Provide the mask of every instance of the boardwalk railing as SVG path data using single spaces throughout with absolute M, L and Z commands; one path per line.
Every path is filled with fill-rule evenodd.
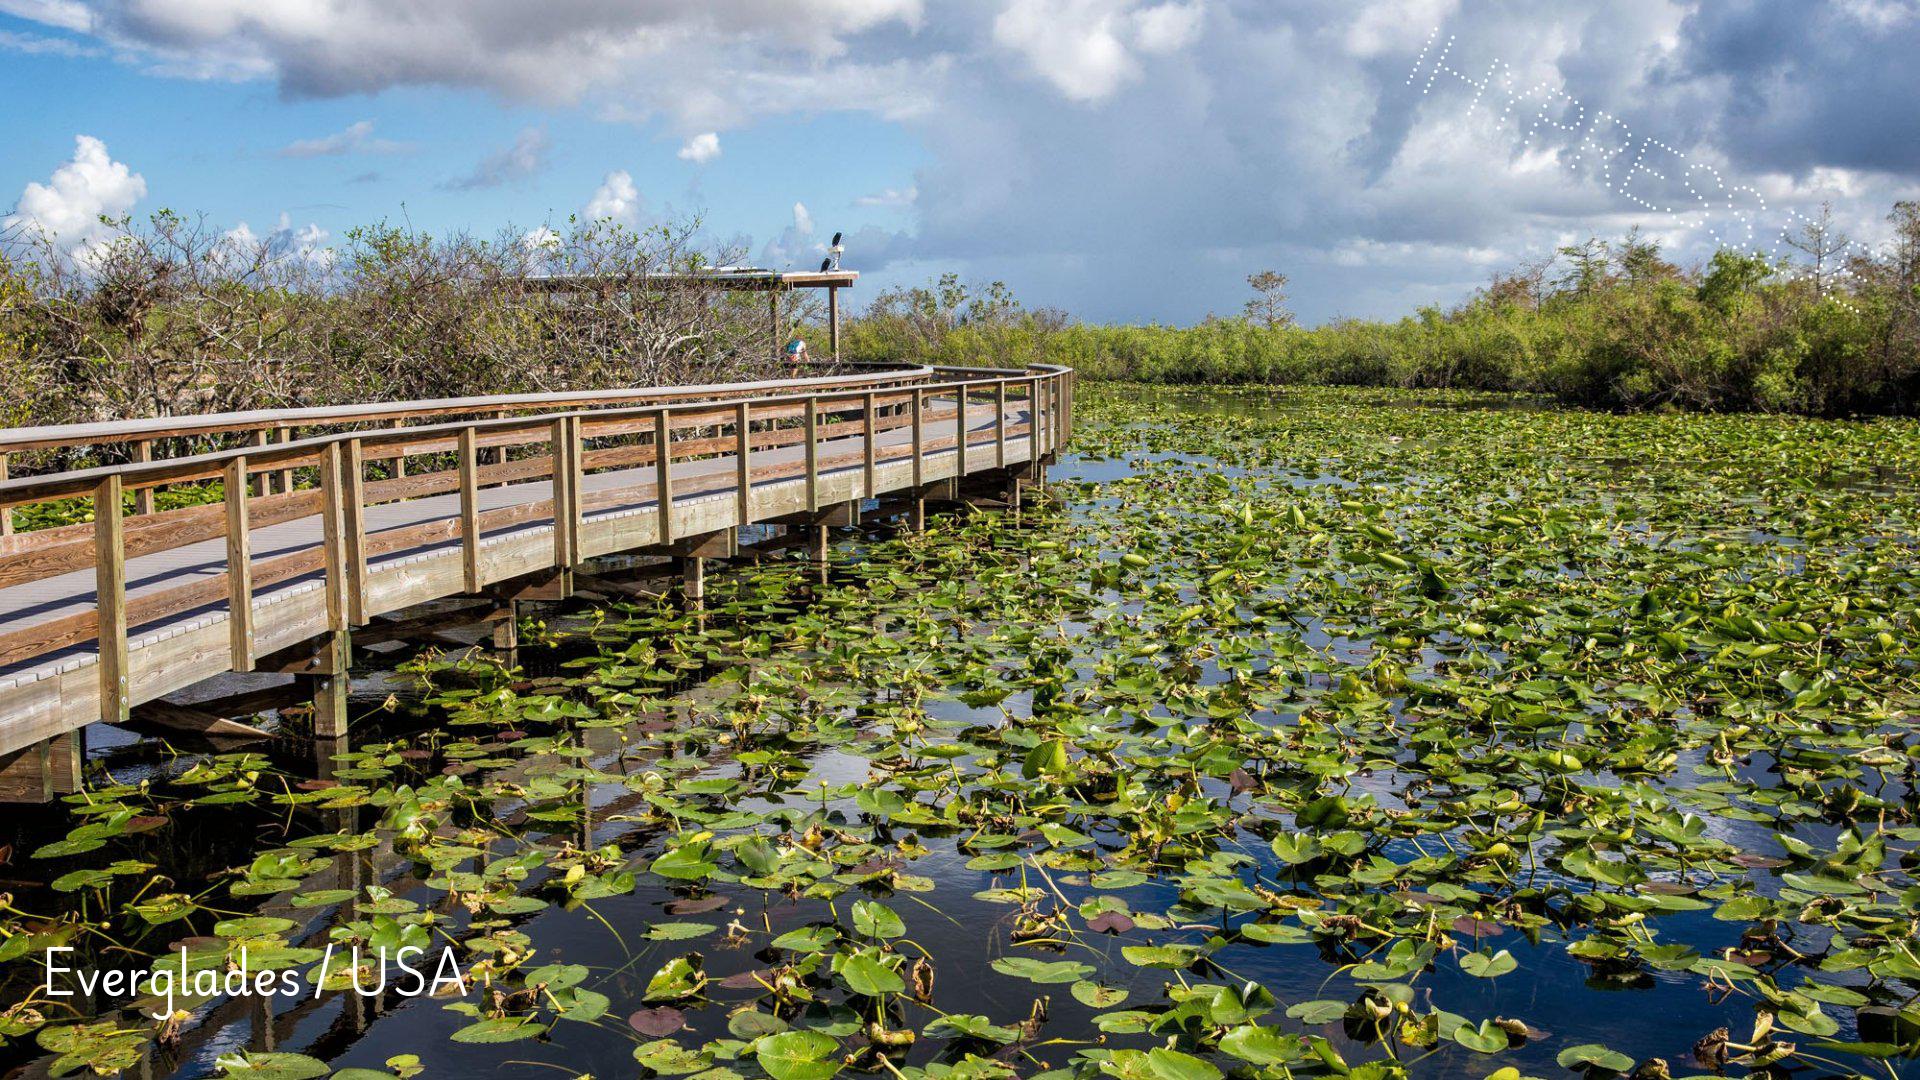
M 121 722 L 135 706 L 223 672 L 261 669 L 344 676 L 347 633 L 379 616 L 448 596 L 475 595 L 616 553 L 697 551 L 688 544 L 759 521 L 814 522 L 881 496 L 923 497 L 931 485 L 978 473 L 1036 467 L 1070 436 L 1072 372 L 1043 366 L 1022 371 L 906 368 L 816 379 L 659 390 L 461 400 L 133 422 L 82 432 L 33 428 L 0 433 L 0 452 L 111 442 L 149 447 L 128 463 L 0 481 L 0 510 L 78 498 L 91 499 L 93 521 L 0 537 L 0 755 L 13 755 L 98 721 Z M 247 446 L 151 461 L 151 439 L 237 434 Z M 172 486 L 219 483 L 218 499 L 159 511 L 157 495 Z M 343 425 L 373 426 L 272 442 L 266 435 Z M 130 493 L 134 514 L 118 513 Z

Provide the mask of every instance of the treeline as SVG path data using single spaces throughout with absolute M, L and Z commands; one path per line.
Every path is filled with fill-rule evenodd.
M 880 297 L 846 335 L 850 359 L 922 359 L 946 363 L 1067 363 L 1091 378 L 1186 384 L 1266 383 L 1450 388 L 1547 394 L 1569 403 L 1610 408 L 1780 411 L 1824 415 L 1920 413 L 1920 204 L 1901 203 L 1892 216 L 1897 240 L 1885 254 L 1836 261 L 1837 239 L 1830 231 L 1805 238 L 1818 257 L 1814 265 L 1799 266 L 1724 250 L 1700 267 L 1678 267 L 1636 234 L 1617 242 L 1590 241 L 1503 276 L 1452 310 L 1429 307 L 1396 322 L 1345 320 L 1306 329 L 1272 313 L 1270 294 L 1257 299 L 1266 317 L 1213 318 L 1193 327 L 1082 325 L 1056 312 L 1025 310 L 999 286 L 971 291 L 951 276 L 925 288 L 896 290 Z
M 765 297 L 691 288 L 630 287 L 657 274 L 695 270 L 712 262 L 692 244 L 698 222 L 637 232 L 610 222 L 583 224 L 571 231 L 508 232 L 493 240 L 381 226 L 354 231 L 336 248 L 322 248 L 285 236 L 256 239 L 163 213 L 143 223 L 124 221 L 79 251 L 62 250 L 40 235 L 0 236 L 0 427 L 251 409 L 608 387 L 696 383 L 763 376 L 774 368 Z M 593 276 L 594 287 L 554 291 L 551 275 Z M 813 317 L 805 295 L 783 300 L 794 323 Z

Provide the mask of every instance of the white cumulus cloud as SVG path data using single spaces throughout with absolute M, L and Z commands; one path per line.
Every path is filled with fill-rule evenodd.
M 332 267 L 338 255 L 329 245 L 330 233 L 315 222 L 295 228 L 288 213 L 282 211 L 275 226 L 264 237 L 258 234 L 243 220 L 223 235 L 224 257 L 230 265 L 237 269 L 251 263 L 256 257 L 262 256 L 271 261 L 287 260 L 304 264 L 317 269 Z
M 994 43 L 1023 57 L 1035 73 L 1053 84 L 1065 97 L 1078 102 L 1097 102 L 1110 96 L 1140 72 L 1136 53 L 1169 54 L 1185 48 L 1197 41 L 1205 13 L 1203 0 L 1176 2 L 1140 7 L 1127 0 L 1011 0 L 992 24 Z
M 708 132 L 695 135 L 688 139 L 678 152 L 676 157 L 697 164 L 705 164 L 719 157 L 722 152 L 719 135 L 715 132 Z
M 629 172 L 621 169 L 607 173 L 584 207 L 584 217 L 594 221 L 608 219 L 625 224 L 633 224 L 637 219 L 642 206 L 642 200 Z
M 124 216 L 147 192 L 146 180 L 123 163 L 113 160 L 104 142 L 92 136 L 78 135 L 73 158 L 55 170 L 47 183 L 28 182 L 11 213 L 0 221 L 0 232 L 36 232 L 65 251 L 75 251 L 102 239 L 107 231 L 100 218 Z

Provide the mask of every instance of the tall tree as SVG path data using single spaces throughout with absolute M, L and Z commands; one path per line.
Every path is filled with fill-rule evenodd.
M 1786 243 L 1806 256 L 1811 272 L 1816 297 L 1824 297 L 1829 288 L 1831 279 L 1839 274 L 1842 264 L 1839 258 L 1850 242 L 1833 222 L 1830 202 L 1823 202 L 1817 216 L 1808 220 L 1784 239 Z
M 1557 254 L 1570 262 L 1569 270 L 1556 282 L 1560 287 L 1585 296 L 1607 283 L 1612 261 L 1612 253 L 1609 245 L 1595 236 L 1579 244 L 1557 248 Z
M 1293 325 L 1294 317 L 1286 308 L 1287 299 L 1286 288 L 1290 282 L 1288 276 L 1273 270 L 1264 270 L 1248 277 L 1247 282 L 1256 295 L 1245 304 L 1245 313 L 1247 318 L 1270 329 Z
M 1910 287 L 1920 284 L 1920 201 L 1903 200 L 1896 202 L 1888 218 L 1894 229 L 1892 256 L 1893 268 L 1901 284 Z

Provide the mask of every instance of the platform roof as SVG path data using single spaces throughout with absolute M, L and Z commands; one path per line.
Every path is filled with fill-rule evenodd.
M 644 275 L 636 279 L 623 275 L 542 275 L 527 279 L 530 286 L 558 291 L 589 288 L 635 281 L 658 285 L 681 285 L 740 291 L 781 291 L 797 289 L 835 289 L 852 287 L 860 276 L 857 271 L 841 270 L 793 272 L 751 268 L 724 268 L 706 271 Z

